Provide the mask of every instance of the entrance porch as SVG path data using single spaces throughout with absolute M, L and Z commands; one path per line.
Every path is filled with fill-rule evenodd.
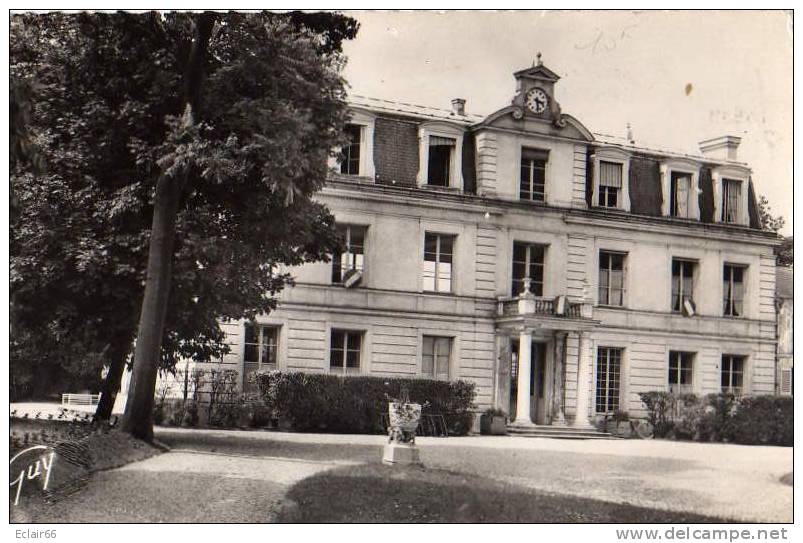
M 500 300 L 497 322 L 497 339 L 499 350 L 495 404 L 510 414 L 510 430 L 533 430 L 540 426 L 570 427 L 579 430 L 593 429 L 588 416 L 590 404 L 591 359 L 589 333 L 598 323 L 592 317 L 590 304 L 570 301 L 564 297 L 553 299 L 537 298 L 526 290 L 520 297 Z

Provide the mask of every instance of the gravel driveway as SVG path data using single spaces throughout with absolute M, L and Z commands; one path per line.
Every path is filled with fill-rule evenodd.
M 792 487 L 779 482 L 781 476 L 792 471 L 792 448 L 653 441 L 576 441 L 514 437 L 470 437 L 462 438 L 418 438 L 425 467 L 477 475 L 518 486 L 559 494 L 758 522 L 792 522 Z M 338 467 L 380 462 L 384 436 L 301 434 L 244 431 L 157 429 L 155 437 L 171 447 L 172 451 L 116 470 L 97 473 L 88 488 L 46 508 L 34 521 L 90 522 L 270 522 L 286 504 L 284 497 L 294 484 L 317 473 Z

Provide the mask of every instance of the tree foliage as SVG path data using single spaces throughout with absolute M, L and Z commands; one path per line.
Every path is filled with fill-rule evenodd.
M 785 224 L 785 220 L 781 215 L 775 216 L 773 214 L 768 200 L 764 195 L 760 195 L 757 203 L 758 207 L 759 221 L 762 229 L 768 231 L 777 232 L 781 230 Z
M 180 184 L 172 256 L 172 278 L 161 352 L 162 368 L 171 368 L 180 357 L 211 360 L 227 352 L 218 319 L 250 317 L 274 309 L 278 292 L 293 281 L 286 267 L 326 258 L 337 246 L 333 216 L 310 196 L 323 185 L 329 151 L 344 139 L 341 130 L 346 120 L 340 43 L 356 33 L 356 22 L 339 15 L 218 14 L 202 61 L 203 81 L 187 81 L 188 64 L 197 14 L 54 13 L 15 16 L 12 22 L 11 82 L 30 90 L 30 111 L 26 111 L 24 135 L 41 154 L 44 170 L 40 174 L 22 160 L 13 163 L 11 189 L 20 206 L 11 228 L 11 284 L 15 338 L 28 338 L 31 348 L 57 328 L 59 337 L 82 338 L 74 348 L 94 370 L 112 349 L 127 354 L 134 338 L 143 290 L 155 192 L 160 176 Z M 33 349 L 21 350 L 30 358 L 12 361 L 19 367 L 34 367 L 45 359 Z M 189 96 L 196 108 L 185 112 L 185 98 Z

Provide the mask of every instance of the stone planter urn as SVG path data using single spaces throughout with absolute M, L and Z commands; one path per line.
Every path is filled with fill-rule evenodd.
M 482 435 L 507 435 L 507 419 L 506 415 L 494 412 L 485 412 L 480 418 L 480 430 Z
M 415 433 L 421 417 L 422 404 L 408 402 L 390 401 L 388 408 L 389 423 L 388 428 L 388 443 L 384 446 L 383 462 L 389 464 L 420 464 L 420 455 L 415 443 Z

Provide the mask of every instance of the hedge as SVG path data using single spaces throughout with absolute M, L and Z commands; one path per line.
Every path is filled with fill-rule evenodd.
M 652 424 L 655 437 L 671 437 L 701 441 L 721 441 L 734 443 L 793 446 L 793 398 L 766 395 L 737 398 L 729 394 L 712 394 L 702 397 L 692 394 L 676 395 L 661 391 L 639 393 L 647 409 L 648 421 Z
M 274 372 L 253 373 L 265 402 L 282 423 L 297 431 L 319 431 L 337 433 L 375 434 L 384 432 L 383 417 L 388 412 L 388 397 L 399 398 L 405 388 L 411 401 L 425 405 L 423 414 L 438 414 L 443 416 L 450 434 L 465 435 L 471 428 L 474 416 L 475 384 L 467 381 L 442 381 L 427 379 L 388 378 L 368 376 L 345 376 L 296 372 Z

